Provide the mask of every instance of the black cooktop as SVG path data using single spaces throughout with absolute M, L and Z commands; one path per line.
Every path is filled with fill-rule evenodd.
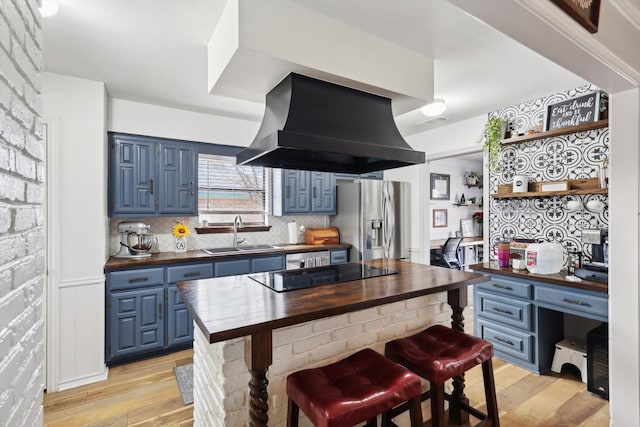
M 340 264 L 318 267 L 293 270 L 288 270 L 255 274 L 248 276 L 253 280 L 265 286 L 278 292 L 282 292 L 333 283 L 337 283 L 394 274 L 398 273 L 392 270 L 355 263 Z

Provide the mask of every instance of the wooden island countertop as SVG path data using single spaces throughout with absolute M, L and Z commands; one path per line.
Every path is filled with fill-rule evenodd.
M 251 426 L 267 426 L 269 419 L 269 404 L 267 371 L 273 362 L 273 330 L 328 317 L 362 310 L 395 302 L 443 292 L 447 292 L 447 301 L 452 310 L 452 327 L 464 332 L 463 311 L 467 303 L 467 286 L 490 281 L 488 276 L 451 269 L 395 260 L 374 260 L 361 263 L 397 271 L 397 274 L 344 282 L 327 284 L 284 292 L 276 292 L 254 281 L 246 275 L 178 282 L 178 291 L 205 338 L 211 344 L 246 336 L 244 356 L 250 376 L 248 409 Z M 453 383 L 453 401 L 468 401 L 464 393 L 464 377 L 455 377 Z M 458 424 L 466 423 L 469 416 L 455 404 L 449 418 Z
M 182 282 L 178 284 L 179 291 L 197 324 L 211 343 L 249 335 L 326 317 L 360 310 L 393 302 L 441 292 L 459 289 L 490 280 L 487 276 L 455 270 L 401 261 L 387 260 L 364 261 L 364 263 L 397 271 L 397 274 L 325 285 L 285 292 L 276 292 L 256 282 L 245 275 Z

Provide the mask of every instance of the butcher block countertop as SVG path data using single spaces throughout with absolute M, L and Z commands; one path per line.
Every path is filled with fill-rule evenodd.
M 608 293 L 608 284 L 599 282 L 586 280 L 583 279 L 581 282 L 574 282 L 566 280 L 566 270 L 555 274 L 538 274 L 530 273 L 527 269 L 519 270 L 514 270 L 510 267 L 499 268 L 497 262 L 487 262 L 468 266 L 474 271 L 501 275 L 523 280 L 531 280 L 546 283 L 559 285 L 574 288 L 605 293 Z
M 275 254 L 295 253 L 327 250 L 336 249 L 346 249 L 352 246 L 348 244 L 317 245 L 297 244 L 273 244 L 274 248 L 255 250 L 245 250 L 233 252 L 227 252 L 215 254 L 208 254 L 201 250 L 193 250 L 182 253 L 167 252 L 153 253 L 147 258 L 133 259 L 109 257 L 105 265 L 105 271 L 133 268 L 143 268 L 151 266 L 158 266 L 169 264 L 183 263 L 198 261 L 210 261 L 228 258 Z
M 397 274 L 324 285 L 278 293 L 256 282 L 245 275 L 178 282 L 178 289 L 190 312 L 201 330 L 211 343 L 259 333 L 339 314 L 348 313 L 398 301 L 446 291 L 465 290 L 470 285 L 488 281 L 488 276 L 451 269 L 401 261 L 380 259 L 361 263 L 397 271 Z

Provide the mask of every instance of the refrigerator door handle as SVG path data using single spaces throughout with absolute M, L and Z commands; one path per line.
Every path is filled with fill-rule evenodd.
M 383 185 L 383 199 L 382 203 L 383 207 L 383 228 L 382 233 L 383 245 L 383 254 L 385 258 L 389 258 L 390 254 L 391 245 L 393 241 L 394 221 L 394 210 L 393 201 L 389 192 L 388 185 L 390 184 L 385 182 Z

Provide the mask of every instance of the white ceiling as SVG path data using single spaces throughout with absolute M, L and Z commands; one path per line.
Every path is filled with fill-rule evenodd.
M 207 94 L 207 44 L 226 2 L 221 0 L 60 0 L 60 11 L 56 16 L 44 20 L 44 37 L 45 71 L 80 77 L 105 82 L 110 97 L 259 121 L 263 113 L 263 104 Z M 434 97 L 447 100 L 448 109 L 443 116 L 447 119 L 423 124 L 426 118 L 416 111 L 397 116 L 396 121 L 401 132 L 408 135 L 486 113 L 493 110 L 584 84 L 584 80 L 543 58 L 473 18 L 461 12 L 445 0 L 280 0 L 292 1 L 396 44 L 434 58 Z

